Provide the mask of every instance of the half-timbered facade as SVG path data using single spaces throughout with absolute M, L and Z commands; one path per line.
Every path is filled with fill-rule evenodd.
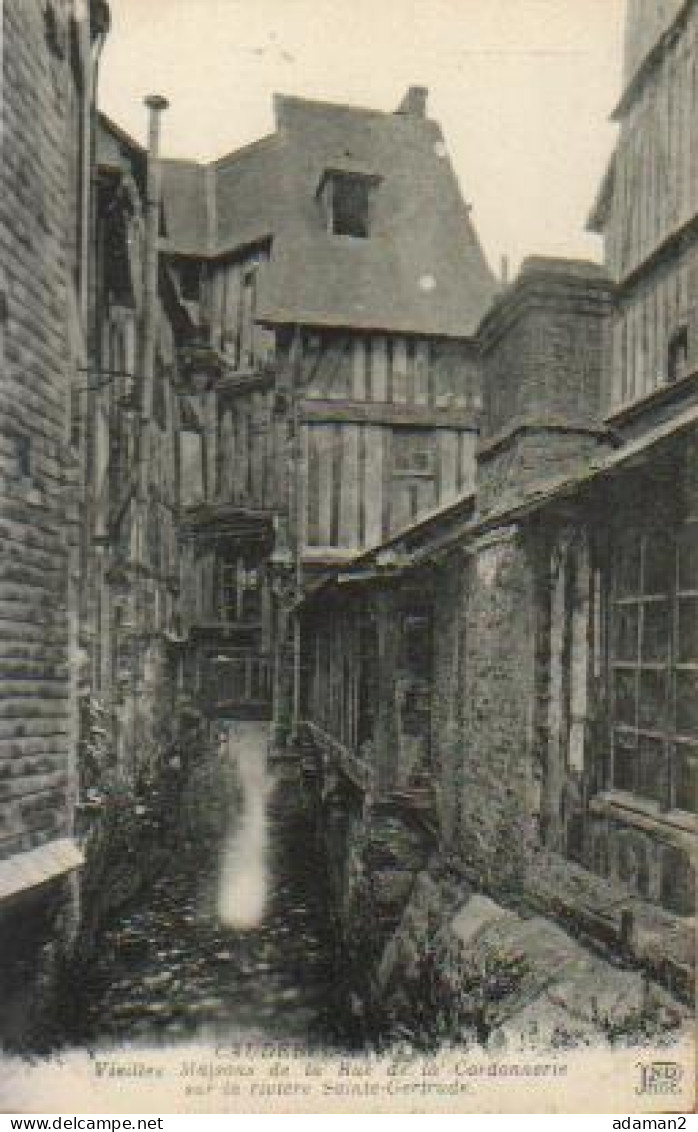
M 696 3 L 630 2 L 627 17 L 626 79 L 619 107 L 620 139 L 591 220 L 605 236 L 608 273 L 591 264 L 531 258 L 481 321 L 478 332 L 484 399 L 474 493 L 335 572 L 303 600 L 306 735 L 321 755 L 329 792 L 348 813 L 388 806 L 407 824 L 431 802 L 427 821 L 451 867 L 505 901 L 515 899 L 575 925 L 690 997 L 694 988 L 698 703 L 698 467 L 696 215 Z M 421 690 L 409 663 L 414 625 L 423 625 Z
M 313 574 L 370 548 L 472 488 L 482 393 L 474 330 L 498 289 L 482 254 L 437 125 L 426 117 L 426 91 L 412 87 L 394 115 L 280 96 L 275 100 L 276 133 L 207 167 L 179 161 L 164 163 L 164 216 L 168 261 L 189 319 L 178 340 L 189 383 L 184 465 L 190 529 L 208 529 L 208 551 L 195 539 L 184 571 L 191 594 L 189 611 L 204 603 L 206 617 L 191 613 L 191 625 L 216 622 L 229 641 L 212 652 L 233 665 L 235 610 L 252 601 L 250 586 L 260 587 L 258 657 L 265 657 L 269 642 L 284 639 L 285 600 Z M 245 534 L 256 520 L 261 557 L 252 562 Z M 244 599 L 229 602 L 230 578 L 247 579 Z M 233 531 L 235 510 L 241 524 L 237 547 Z M 284 662 L 276 657 L 277 693 Z M 222 540 L 216 532 L 217 514 L 227 533 Z
M 648 3 L 636 0 L 628 5 L 624 89 L 614 115 L 620 126 L 619 138 L 589 223 L 604 235 L 607 266 L 617 285 L 611 356 L 604 409 L 622 422 L 650 397 L 660 398 L 669 386 L 689 388 L 698 355 L 698 233 L 695 226 L 698 207 L 698 11 L 694 3 Z
M 83 432 L 85 484 L 82 527 L 81 600 L 81 639 L 85 660 L 81 674 L 84 722 L 89 733 L 90 713 L 97 713 L 97 724 L 109 733 L 112 756 L 129 773 L 139 773 L 166 741 L 164 722 L 171 716 L 170 651 L 178 626 L 179 590 L 177 440 L 180 422 L 174 331 L 179 312 L 176 291 L 161 263 L 156 152 L 147 152 L 104 116 L 99 117 L 96 142 L 95 260 L 91 298 L 91 342 L 82 412 L 72 420 L 76 441 Z M 86 766 L 84 790 L 94 786 Z M 156 196 L 148 210 L 148 187 Z

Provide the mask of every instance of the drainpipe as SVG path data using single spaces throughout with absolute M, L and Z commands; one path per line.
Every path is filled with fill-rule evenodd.
M 110 17 L 108 4 L 95 5 L 95 12 L 91 20 L 91 38 L 88 73 L 84 84 L 83 105 L 82 168 L 80 172 L 83 187 L 81 228 L 80 265 L 80 294 L 78 300 L 80 313 L 89 351 L 89 308 L 91 288 L 94 282 L 95 263 L 90 251 L 92 246 L 96 220 L 96 185 L 97 179 L 96 156 L 96 108 L 100 61 L 110 27 Z M 97 334 L 100 327 L 95 326 Z M 92 351 L 96 350 L 93 342 Z
M 148 156 L 143 275 L 143 315 L 141 319 L 140 380 L 140 426 L 137 485 L 138 493 L 138 526 L 137 555 L 140 565 L 145 565 L 145 525 L 147 520 L 148 482 L 150 467 L 150 420 L 153 414 L 153 384 L 157 335 L 157 276 L 160 259 L 158 255 L 158 238 L 160 234 L 161 167 L 160 160 L 160 116 L 168 101 L 160 95 L 153 94 L 144 99 L 149 112 L 148 131 Z
M 294 472 L 294 511 L 295 589 L 294 602 L 297 603 L 301 596 L 303 584 L 302 544 L 303 524 L 305 502 L 302 491 L 303 479 L 301 430 L 299 405 L 301 386 L 302 364 L 302 338 L 300 327 L 296 326 L 294 340 L 294 363 L 292 371 L 293 386 L 292 391 Z M 293 615 L 293 685 L 292 742 L 298 743 L 300 729 L 301 707 L 301 655 L 302 647 L 300 614 L 296 608 Z

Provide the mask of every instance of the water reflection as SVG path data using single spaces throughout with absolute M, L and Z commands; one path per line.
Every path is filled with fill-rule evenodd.
M 234 724 L 225 742 L 225 757 L 232 760 L 241 785 L 223 853 L 218 843 L 201 844 L 199 856 L 172 854 L 161 874 L 120 909 L 100 932 L 87 969 L 79 968 L 65 987 L 66 1015 L 56 1021 L 58 1043 L 84 1048 L 146 1047 L 197 1042 L 217 1044 L 240 1035 L 250 1040 L 297 1041 L 309 1047 L 334 1041 L 335 1017 L 328 1028 L 328 1004 L 334 988 L 334 957 L 328 923 L 324 865 L 301 787 L 298 766 L 290 759 L 277 762 L 272 776 L 266 768 L 267 724 L 251 722 Z M 223 766 L 219 778 L 206 774 L 205 787 L 229 795 Z
M 241 814 L 231 815 L 232 828 L 223 847 L 218 894 L 218 914 L 222 923 L 235 929 L 248 930 L 258 926 L 263 918 L 269 889 L 267 801 L 273 784 L 267 772 L 264 750 L 255 739 L 257 729 L 232 721 L 227 727 L 223 741 L 227 749 L 227 757 L 237 765 L 243 796 Z

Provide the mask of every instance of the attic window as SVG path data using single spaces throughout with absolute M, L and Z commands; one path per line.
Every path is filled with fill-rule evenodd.
M 686 375 L 688 367 L 688 327 L 684 324 L 676 329 L 670 338 L 668 347 L 667 370 L 667 378 L 669 383 L 676 382 Z
M 332 234 L 357 238 L 368 238 L 370 231 L 371 196 L 375 179 L 362 174 L 333 172 L 327 175 L 324 182 L 322 194 L 324 199 L 328 231 Z

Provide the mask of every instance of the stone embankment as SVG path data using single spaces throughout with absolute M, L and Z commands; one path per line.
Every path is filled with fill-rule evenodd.
M 566 1049 L 600 1045 L 671 1044 L 691 1026 L 691 1011 L 638 969 L 594 952 L 548 918 L 507 908 L 482 893 L 467 890 L 462 884 L 423 871 L 418 876 L 400 922 L 385 948 L 375 976 L 374 987 L 384 1039 L 408 1040 L 429 1047 L 444 1041 L 476 1042 L 509 1050 Z

